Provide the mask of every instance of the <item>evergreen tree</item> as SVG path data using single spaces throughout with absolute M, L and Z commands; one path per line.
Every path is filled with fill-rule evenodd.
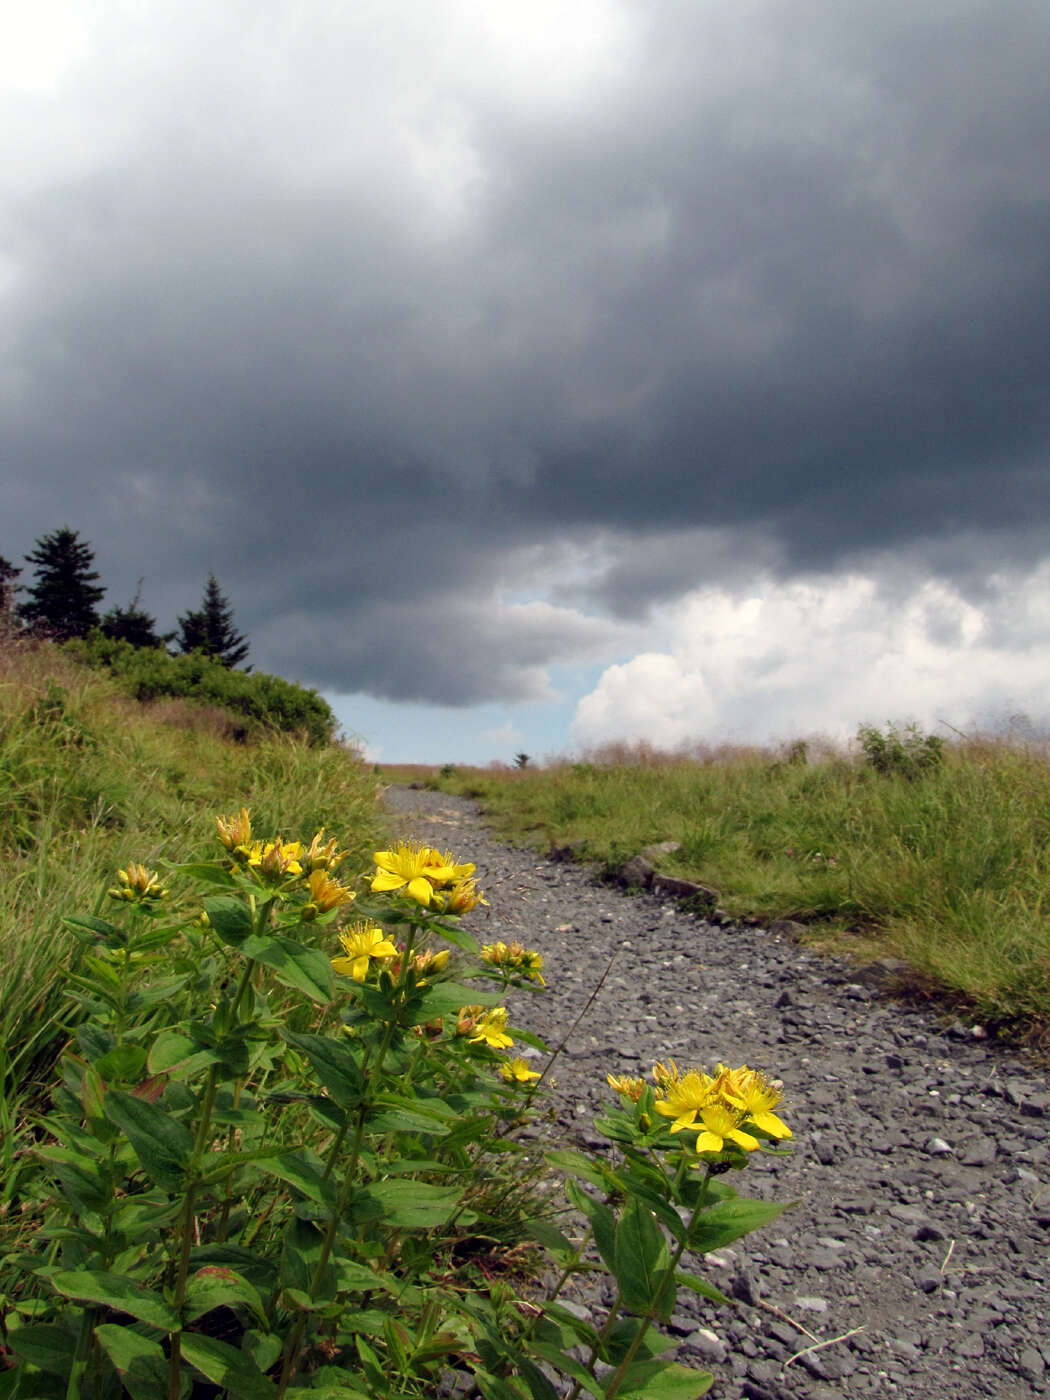
M 135 596 L 126 608 L 118 605 L 112 609 L 102 618 L 100 629 L 107 638 L 127 642 L 136 647 L 160 647 L 174 639 L 175 633 L 161 635 L 156 632 L 156 619 L 139 606 L 141 595 L 142 581 L 140 578 Z
M 51 534 L 38 539 L 34 553 L 24 556 L 26 561 L 35 565 L 35 583 L 27 590 L 28 600 L 18 606 L 18 615 L 33 633 L 59 641 L 84 636 L 99 623 L 97 607 L 106 589 L 94 586 L 99 574 L 90 568 L 95 559 L 91 546 L 79 541 L 78 532 L 64 526 Z
M 15 566 L 0 554 L 0 618 L 8 627 L 14 620 L 14 598 L 17 593 L 22 591 L 22 587 L 16 582 L 22 573 L 22 569 Z
M 234 630 L 232 609 L 220 590 L 215 576 L 210 573 L 205 587 L 201 610 L 193 610 L 178 618 L 181 631 L 176 640 L 180 650 L 185 653 L 197 650 L 228 667 L 234 668 L 248 655 L 249 647 L 243 636 Z

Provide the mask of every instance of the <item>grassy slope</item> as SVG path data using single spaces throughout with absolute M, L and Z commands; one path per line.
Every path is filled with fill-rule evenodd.
M 60 972 L 75 946 L 61 916 L 99 909 L 116 870 L 134 859 L 152 867 L 213 853 L 216 815 L 249 805 L 257 831 L 308 837 L 322 825 L 351 853 L 343 868 L 351 875 L 365 868 L 380 829 L 374 776 L 351 751 L 334 745 L 311 748 L 284 736 L 249 745 L 230 742 L 228 717 L 172 700 L 152 709 L 123 697 L 112 679 L 77 664 L 53 648 L 28 649 L 9 645 L 0 649 L 0 960 L 4 970 L 0 1000 L 0 1086 L 6 1077 L 24 1086 L 46 1067 L 63 1035 L 64 1000 Z
M 978 1015 L 994 1020 L 1050 1025 L 1050 764 L 999 744 L 975 744 L 948 751 L 943 767 L 915 781 L 878 774 L 867 766 L 832 757 L 801 766 L 750 753 L 722 762 L 579 764 L 499 774 L 481 770 L 434 780 L 444 789 L 478 794 L 501 833 L 539 846 L 581 841 L 581 856 L 613 866 L 650 843 L 676 839 L 682 846 L 661 868 L 715 885 L 733 914 L 804 920 L 822 942 L 840 951 L 905 957 L 928 981 L 967 1002 Z

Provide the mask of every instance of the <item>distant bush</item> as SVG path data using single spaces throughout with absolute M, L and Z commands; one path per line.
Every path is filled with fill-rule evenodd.
M 868 763 L 879 773 L 897 775 L 913 779 L 939 766 L 943 761 L 944 740 L 937 736 L 923 734 L 915 724 L 910 724 L 902 730 L 890 722 L 884 733 L 873 726 L 863 724 L 858 730 L 858 738 Z
M 108 670 L 135 700 L 146 702 L 169 697 L 181 698 L 200 704 L 218 706 L 246 720 L 246 730 L 253 726 L 303 735 L 311 745 L 331 742 L 338 724 L 329 706 L 317 693 L 276 676 L 234 670 L 197 652 L 173 657 L 159 648 L 136 648 L 127 642 L 108 638 L 96 631 L 86 639 L 69 642 L 64 649 L 89 666 Z

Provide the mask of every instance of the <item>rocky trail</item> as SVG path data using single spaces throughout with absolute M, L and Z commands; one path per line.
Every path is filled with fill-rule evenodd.
M 592 871 L 500 844 L 489 835 L 473 803 L 435 792 L 393 788 L 384 796 L 401 832 L 475 862 L 490 904 L 464 920 L 483 941 L 518 939 L 542 952 L 548 990 L 510 1001 L 511 1018 L 556 1045 L 580 1014 L 611 960 L 613 967 L 555 1067 L 557 1126 L 567 1145 L 608 1147 L 591 1126 L 596 1109 L 612 1100 L 606 1073 L 647 1074 L 654 1060 L 676 1059 L 681 1067 L 745 1062 L 785 1082 L 781 1114 L 795 1132 L 791 1157 L 757 1156 L 737 1184 L 745 1194 L 799 1202 L 778 1221 L 706 1260 L 711 1280 L 738 1301 L 731 1311 L 685 1293 L 671 1324 L 683 1363 L 709 1366 L 718 1378 L 710 1394 L 718 1400 L 858 1400 L 864 1397 L 908 1397 L 914 1400 L 1025 1400 L 1050 1393 L 1050 1097 L 1045 1072 L 1016 1053 L 886 994 L 879 971 L 816 955 L 765 929 L 714 926 L 650 894 L 631 895 L 595 882 Z

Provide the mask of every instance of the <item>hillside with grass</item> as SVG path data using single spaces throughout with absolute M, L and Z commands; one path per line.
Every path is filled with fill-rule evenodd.
M 541 768 L 406 770 L 403 776 L 479 800 L 505 838 L 542 848 L 570 846 L 576 858 L 597 863 L 612 877 L 627 859 L 649 846 L 675 842 L 677 848 L 655 856 L 660 871 L 716 887 L 721 905 L 737 919 L 791 919 L 803 926 L 810 942 L 863 959 L 890 956 L 906 960 L 914 970 L 912 984 L 997 1027 L 1046 1037 L 1050 1014 L 1050 766 L 1043 748 L 1000 740 L 968 740 L 946 745 L 923 734 L 890 728 L 862 730 L 852 752 L 795 744 L 778 753 L 756 749 L 718 749 L 690 757 L 661 754 L 646 747 L 609 749 L 584 761 L 552 762 Z
M 66 914 L 100 912 L 118 870 L 134 860 L 154 869 L 198 857 L 214 845 L 216 815 L 248 805 L 260 829 L 295 836 L 325 827 L 348 852 L 347 869 L 364 870 L 380 832 L 375 778 L 352 749 L 331 741 L 335 723 L 320 698 L 278 678 L 230 671 L 199 655 L 176 658 L 103 640 L 63 647 L 11 639 L 0 650 L 0 953 L 5 972 L 0 1012 L 0 1080 L 8 1086 L 7 1117 L 20 1113 L 10 1091 L 32 1099 L 67 1034 L 69 1007 L 63 975 L 76 945 L 62 919 Z

